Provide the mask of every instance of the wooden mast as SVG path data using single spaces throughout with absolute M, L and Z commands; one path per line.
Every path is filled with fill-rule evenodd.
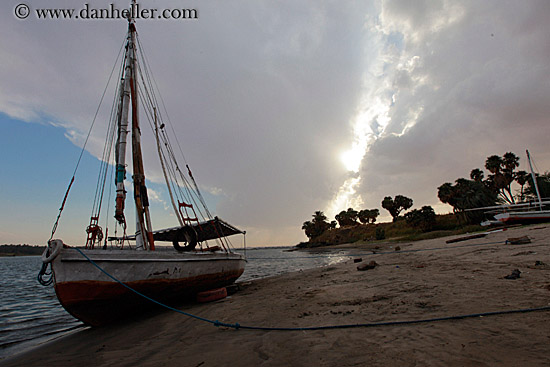
M 133 66 L 131 62 L 132 42 L 130 31 L 128 33 L 126 48 L 126 60 L 124 76 L 121 82 L 120 106 L 118 112 L 118 136 L 116 144 L 116 176 L 115 180 L 116 188 L 116 198 L 115 217 L 118 222 L 126 228 L 126 222 L 124 213 L 126 193 L 124 182 L 126 175 L 126 151 L 128 128 L 128 120 L 130 100 L 130 83 Z
M 152 234 L 152 226 L 150 217 L 148 196 L 146 187 L 141 146 L 141 133 L 139 123 L 137 78 L 136 57 L 136 31 L 133 17 L 129 19 L 130 45 L 131 49 L 129 62 L 132 64 L 130 82 L 131 97 L 132 117 L 132 146 L 133 168 L 133 178 L 134 198 L 136 209 L 136 247 L 139 249 L 145 249 L 154 250 L 154 242 Z
M 115 181 L 117 189 L 115 216 L 118 222 L 126 228 L 126 221 L 124 213 L 124 205 L 126 193 L 124 182 L 126 171 L 126 155 L 127 135 L 130 129 L 132 134 L 133 179 L 134 197 L 136 209 L 136 248 L 146 250 L 154 250 L 154 242 L 152 234 L 152 227 L 149 210 L 149 204 L 145 179 L 141 147 L 141 135 L 139 123 L 138 102 L 136 38 L 136 31 L 132 11 L 130 13 L 126 52 L 126 61 L 124 77 L 121 83 L 120 107 L 118 113 L 118 137 L 116 147 L 116 177 Z M 132 112 L 131 128 L 129 129 L 129 123 L 128 118 L 130 107 Z

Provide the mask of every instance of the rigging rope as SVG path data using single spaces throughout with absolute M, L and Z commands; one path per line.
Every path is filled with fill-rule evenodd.
M 139 96 L 141 102 L 144 107 L 145 113 L 150 127 L 157 139 L 157 143 L 159 151 L 159 158 L 164 164 L 163 170 L 168 178 L 166 179 L 170 196 L 174 195 L 180 205 L 191 204 L 192 211 L 195 212 L 195 217 L 199 218 L 203 221 L 213 220 L 214 218 L 209 210 L 205 200 L 192 174 L 184 154 L 182 150 L 162 97 L 152 73 L 148 65 L 148 61 L 137 33 L 136 34 L 136 40 L 138 52 L 136 56 L 142 61 L 137 64 L 137 75 L 141 82 L 143 92 Z M 166 114 L 171 129 L 187 168 L 189 180 L 180 168 L 177 162 L 176 155 L 165 129 L 164 114 Z M 218 244 L 227 251 L 231 247 L 228 239 L 221 234 L 221 229 L 216 226 L 215 229 L 220 237 L 215 239 Z M 157 96 L 159 97 L 163 107 L 163 110 L 159 108 Z M 175 209 L 175 215 L 179 218 L 179 212 Z M 158 144 L 161 140 L 162 144 Z M 203 241 L 208 245 L 207 241 Z
M 116 129 L 116 119 L 118 112 L 116 109 L 117 102 L 120 97 L 121 91 L 121 85 L 119 84 L 116 90 L 111 108 L 109 123 L 108 125 L 105 142 L 102 155 L 96 190 L 96 195 L 94 199 L 93 209 L 91 215 L 99 217 L 101 210 L 101 206 L 103 199 L 104 190 L 107 176 L 111 166 L 110 162 L 112 148 L 114 144 Z M 124 68 L 124 62 L 119 70 L 119 75 L 122 75 Z
M 106 85 L 103 92 L 98 106 L 94 115 L 93 119 L 82 148 L 78 159 L 69 185 L 66 192 L 56 220 L 53 226 L 51 235 L 50 240 L 52 239 L 57 229 L 68 195 L 72 185 L 75 179 L 76 174 L 80 164 L 87 144 L 91 135 L 92 130 L 94 126 L 102 103 L 105 96 L 113 74 L 116 66 L 118 62 L 121 52 L 124 47 L 124 42 L 120 49 L 110 74 Z
M 162 158 L 167 167 L 167 173 L 169 173 L 170 178 L 169 182 L 174 182 L 173 187 L 179 202 L 189 203 L 193 203 L 196 208 L 203 219 L 207 219 L 201 210 L 193 196 L 194 193 L 191 189 L 189 182 L 181 172 L 177 163 L 167 136 L 163 128 L 164 124 L 160 115 L 157 115 L 157 122 L 161 127 L 159 133 L 159 138 L 163 141 L 165 149 L 164 150 L 160 144 L 159 146 Z M 145 110 L 147 118 L 152 131 L 156 133 L 156 129 L 153 123 L 155 121 L 154 110 L 156 110 L 154 99 L 154 94 L 145 86 L 150 83 L 145 82 L 141 68 L 138 68 L 139 74 L 144 86 L 144 93 L 140 94 L 140 99 L 144 105 L 150 108 Z M 183 182 L 183 191 L 182 191 L 178 181 L 176 172 L 181 173 L 179 175 Z M 194 195 L 200 195 L 198 192 Z
M 180 152 L 181 155 L 184 160 L 185 164 L 187 165 L 188 163 L 182 149 L 173 126 L 174 125 L 171 120 L 169 114 L 167 113 L 167 109 L 163 99 L 162 94 L 161 94 L 155 79 L 151 77 L 152 83 L 155 83 L 154 84 L 156 88 L 152 88 L 152 90 L 156 90 L 159 96 L 162 103 L 163 108 L 166 113 L 168 120 L 170 126 L 174 137 L 179 148 Z M 147 59 L 144 52 L 141 50 L 145 50 L 144 49 L 140 42 L 139 37 L 138 39 L 137 37 L 139 46 L 140 52 L 144 61 L 145 67 L 147 67 L 148 63 Z

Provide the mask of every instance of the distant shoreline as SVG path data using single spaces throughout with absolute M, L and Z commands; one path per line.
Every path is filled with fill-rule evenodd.
M 469 233 L 484 232 L 489 229 L 480 225 L 464 225 L 459 222 L 454 214 L 436 215 L 436 223 L 432 229 L 428 231 L 423 231 L 419 228 L 415 228 L 407 224 L 406 221 L 401 219 L 395 222 L 384 222 L 378 223 L 360 224 L 329 229 L 319 236 L 300 243 L 294 247 L 302 249 L 309 248 L 329 248 L 343 245 L 350 246 L 361 246 L 373 247 L 380 246 L 389 242 L 393 243 L 414 242 L 464 234 Z
M 21 245 L 21 244 L 16 245 L 10 244 L 0 245 L 0 257 L 4 257 L 27 256 L 40 256 L 43 252 L 46 246 L 29 245 L 25 244 Z

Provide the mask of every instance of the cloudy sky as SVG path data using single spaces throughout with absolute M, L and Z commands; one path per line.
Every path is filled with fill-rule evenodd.
M 442 214 L 451 210 L 437 200 L 437 186 L 468 175 L 472 168 L 483 168 L 486 156 L 512 151 L 521 157 L 521 168 L 526 170 L 525 149 L 529 149 L 540 171 L 550 170 L 550 41 L 550 1 L 537 1 L 305 1 L 142 1 L 141 8 L 197 9 L 199 16 L 196 20 L 138 20 L 137 29 L 183 151 L 209 201 L 211 211 L 248 232 L 247 245 L 291 245 L 306 239 L 300 226 L 315 210 L 322 210 L 330 217 L 347 208 L 380 208 L 384 221 L 390 218 L 380 205 L 384 196 L 406 195 L 414 200 L 414 209 L 429 204 Z M 14 15 L 20 0 L 6 0 L 0 4 L 0 203 L 0 243 L 46 243 L 82 146 L 128 27 L 124 20 L 37 20 L 36 8 L 83 8 L 86 2 L 93 8 L 109 7 L 108 1 L 28 1 L 30 15 L 22 21 Z M 90 216 L 106 117 L 100 112 L 56 236 L 72 244 L 83 244 Z M 153 226 L 159 228 L 178 224 L 168 211 L 168 194 L 162 188 L 162 174 L 155 166 L 156 152 L 144 130 L 145 160 L 152 196 Z M 114 1 L 115 6 L 122 9 L 127 2 Z

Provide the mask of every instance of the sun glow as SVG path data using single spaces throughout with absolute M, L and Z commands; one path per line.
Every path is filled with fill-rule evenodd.
M 394 97 L 392 95 L 392 100 L 388 101 L 383 101 L 379 96 L 372 100 L 362 103 L 363 107 L 357 114 L 354 119 L 353 125 L 353 142 L 351 148 L 341 154 L 340 158 L 345 167 L 349 172 L 358 173 L 360 169 L 361 164 L 370 144 L 381 135 L 390 121 L 389 113 L 389 109 Z
M 354 144 L 350 150 L 346 151 L 341 154 L 340 159 L 347 171 L 356 173 L 360 171 L 359 170 L 363 157 L 362 151 L 364 153 L 365 148 L 359 144 Z
M 358 176 L 348 178 L 341 186 L 334 198 L 331 202 L 326 210 L 326 212 L 329 217 L 333 217 L 342 210 L 350 207 L 359 208 L 363 205 L 363 201 L 361 197 L 356 195 L 357 187 L 360 183 L 362 177 Z
M 406 42 L 408 38 L 398 30 L 399 18 L 395 23 L 389 12 L 385 18 L 374 20 L 370 35 L 371 42 L 368 49 L 373 61 L 369 64 L 364 74 L 362 83 L 364 90 L 354 116 L 349 122 L 352 129 L 352 140 L 349 148 L 340 154 L 340 160 L 349 174 L 327 206 L 327 214 L 333 214 L 354 206 L 360 207 L 364 200 L 360 195 L 360 190 L 364 176 L 365 163 L 369 156 L 369 152 L 376 141 L 387 136 L 401 136 L 409 132 L 416 124 L 423 111 L 423 107 L 410 104 L 406 97 L 417 88 L 430 82 L 426 73 L 422 71 L 422 60 L 420 56 L 407 53 L 402 40 Z M 396 108 L 402 90 L 407 92 L 404 97 L 400 108 Z M 434 24 L 435 30 L 442 25 Z
M 362 108 L 355 117 L 353 123 L 353 140 L 351 148 L 340 155 L 341 162 L 349 173 L 350 176 L 341 186 L 331 202 L 327 211 L 331 215 L 350 207 L 360 207 L 363 203 L 362 198 L 357 195 L 357 190 L 361 182 L 360 168 L 370 145 L 383 134 L 391 119 L 389 115 L 390 106 L 394 101 L 394 95 L 390 99 L 386 100 L 376 97 L 362 103 Z

